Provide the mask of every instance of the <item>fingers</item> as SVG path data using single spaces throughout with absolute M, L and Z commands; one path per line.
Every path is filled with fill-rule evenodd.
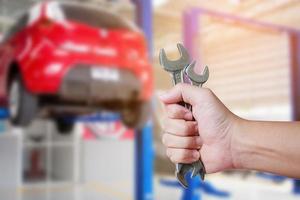
M 166 113 L 168 118 L 175 119 L 182 119 L 190 121 L 193 120 L 193 116 L 191 111 L 184 107 L 177 104 L 168 104 L 170 105 L 166 105 Z
M 183 137 L 186 136 L 193 136 L 198 135 L 198 131 L 197 122 L 195 121 L 187 121 L 179 119 L 175 119 L 165 118 L 163 124 L 164 125 L 163 130 L 166 134 L 167 133 Z
M 167 147 L 167 155 L 171 160 L 172 162 L 177 163 L 190 163 L 195 161 L 199 159 L 200 155 L 198 150 L 202 147 L 202 141 L 198 133 L 197 123 L 194 121 L 187 121 L 180 119 L 175 119 L 167 118 L 163 121 L 165 126 L 164 129 L 165 134 L 163 135 L 162 140 L 163 144 Z M 173 116 L 178 117 L 177 113 L 178 114 L 183 113 L 181 112 L 168 113 Z
M 177 103 L 183 101 L 192 105 L 194 105 L 201 94 L 201 91 L 202 89 L 196 86 L 189 85 L 187 84 L 181 83 L 179 84 L 178 84 L 169 91 L 160 96 L 160 99 L 166 104 L 172 104 Z
M 202 140 L 201 140 L 200 136 L 182 137 L 166 133 L 165 133 L 162 138 L 162 141 L 164 145 L 168 148 L 187 149 L 200 149 L 202 144 Z
M 199 160 L 200 156 L 200 154 L 198 150 L 180 149 L 168 148 L 167 151 L 167 155 L 173 163 L 191 163 L 196 161 Z

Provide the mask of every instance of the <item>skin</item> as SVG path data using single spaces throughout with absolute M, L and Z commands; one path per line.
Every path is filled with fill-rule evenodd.
M 229 169 L 249 169 L 274 173 L 295 178 L 300 178 L 300 122 L 280 122 L 258 121 L 251 121 L 243 119 L 235 115 L 216 97 L 212 91 L 206 88 L 201 88 L 185 84 L 178 84 L 169 91 L 159 97 L 164 104 L 166 109 L 166 116 L 163 123 L 164 134 L 162 138 L 162 142 L 166 147 L 166 152 L 171 161 L 175 163 L 190 163 L 196 161 L 201 157 L 206 169 L 206 173 L 211 173 L 223 171 Z M 182 101 L 192 105 L 192 112 L 177 104 Z

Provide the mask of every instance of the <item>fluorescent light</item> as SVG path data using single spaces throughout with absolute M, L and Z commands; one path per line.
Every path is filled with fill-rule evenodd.
M 159 7 L 167 3 L 169 1 L 167 0 L 153 0 L 153 6 L 155 7 Z

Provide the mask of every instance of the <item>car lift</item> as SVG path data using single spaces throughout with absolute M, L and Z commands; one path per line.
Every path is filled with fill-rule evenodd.
M 178 181 L 163 180 L 165 179 L 160 180 L 160 183 L 165 186 L 177 188 L 181 188 L 183 192 L 182 195 L 181 200 L 202 200 L 201 193 L 197 191 L 201 190 L 204 193 L 217 198 L 226 198 L 230 197 L 230 196 L 229 192 L 220 190 L 218 189 L 209 182 L 207 181 L 202 181 L 199 176 L 195 177 L 196 178 L 191 178 L 191 173 L 188 173 L 186 177 L 189 187 L 185 190 Z
M 153 139 L 153 128 L 152 119 L 140 130 L 136 130 L 135 133 L 135 189 L 134 200 L 153 200 L 153 162 L 154 158 Z M 145 33 L 148 43 L 149 52 L 150 60 L 152 57 L 152 0 L 131 0 L 136 6 L 136 15 L 137 23 Z M 7 109 L 0 109 L 0 121 L 8 119 L 8 114 Z
M 154 158 L 153 139 L 153 124 L 151 119 L 142 130 L 136 130 L 135 137 L 135 163 L 135 200 L 153 200 L 153 162 Z M 136 21 L 139 27 L 143 30 L 147 40 L 150 59 L 152 59 L 152 36 L 153 32 L 152 27 L 152 18 L 153 20 L 152 11 L 152 0 L 132 0 L 136 7 Z

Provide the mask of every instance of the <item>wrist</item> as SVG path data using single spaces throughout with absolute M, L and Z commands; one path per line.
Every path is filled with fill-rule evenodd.
M 245 168 L 244 163 L 244 159 L 245 157 L 243 156 L 245 152 L 248 145 L 244 143 L 247 141 L 245 134 L 246 134 L 247 127 L 250 122 L 237 116 L 235 116 L 231 132 L 231 150 L 232 164 L 234 169 L 243 169 Z

